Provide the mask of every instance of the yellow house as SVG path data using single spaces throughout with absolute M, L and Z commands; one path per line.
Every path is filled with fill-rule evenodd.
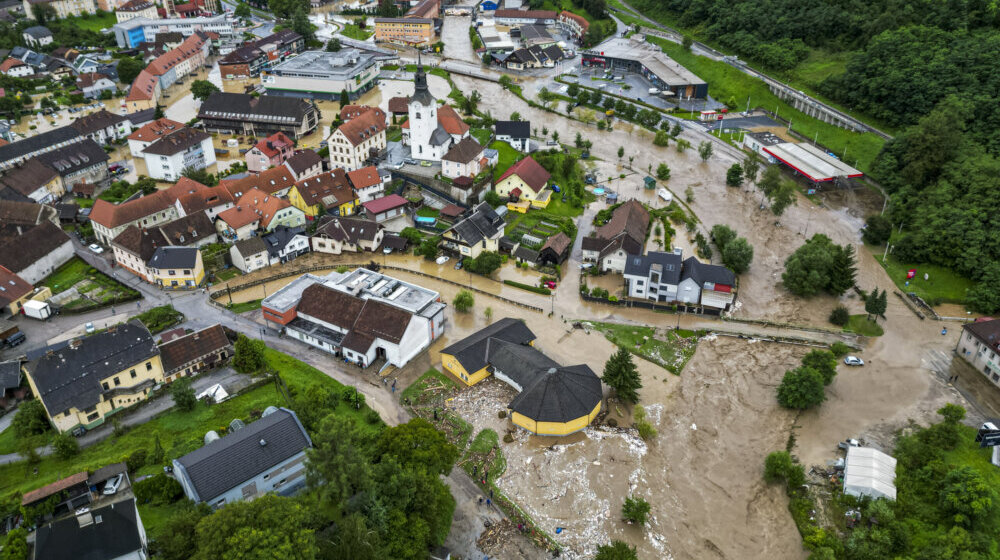
M 533 207 L 542 208 L 547 207 L 552 192 L 546 187 L 551 176 L 545 169 L 532 158 L 528 156 L 511 166 L 500 178 L 496 183 L 495 190 L 502 198 L 507 198 L 512 202 L 529 201 Z
M 147 268 L 152 276 L 156 284 L 168 289 L 193 289 L 198 287 L 204 279 L 204 268 L 200 251 L 193 247 L 168 246 L 157 248 L 147 264 Z
M 475 258 L 485 251 L 497 252 L 499 248 L 499 240 L 504 234 L 505 222 L 488 203 L 484 202 L 479 204 L 469 216 L 455 224 L 442 234 L 442 248 L 468 257 Z
M 354 214 L 360 204 L 359 198 L 350 185 L 346 173 L 343 169 L 337 168 L 333 171 L 299 181 L 288 191 L 288 199 L 292 206 L 301 210 L 309 217 L 313 218 L 323 213 L 341 216 L 349 216 Z
M 153 386 L 165 382 L 159 349 L 148 330 L 138 321 L 115 326 L 104 332 L 72 341 L 67 347 L 47 353 L 24 371 L 34 395 L 41 401 L 50 420 L 59 432 L 67 432 L 79 426 L 89 429 L 101 424 L 111 415 L 147 398 Z
M 587 365 L 561 366 L 533 347 L 535 336 L 520 319 L 505 318 L 444 349 L 441 355 L 443 368 L 467 385 L 474 385 L 492 374 L 519 392 L 509 405 L 512 423 L 538 435 L 567 435 L 585 428 L 600 413 L 604 387 L 597 375 Z
M 24 303 L 29 300 L 46 301 L 52 296 L 50 287 L 43 287 L 36 290 L 33 286 L 5 267 L 0 264 L 0 305 L 6 307 L 12 316 L 19 314 Z

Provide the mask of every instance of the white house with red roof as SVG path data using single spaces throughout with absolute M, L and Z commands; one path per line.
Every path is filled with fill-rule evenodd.
M 540 165 L 532 157 L 528 156 L 517 162 L 501 175 L 496 184 L 495 191 L 502 197 L 508 198 L 512 201 L 530 201 L 532 206 L 541 207 L 547 206 L 551 192 L 547 187 L 551 174 Z
M 362 205 L 365 209 L 368 216 L 374 219 L 378 224 L 405 214 L 405 209 L 409 201 L 396 193 L 364 203 Z
M 261 140 L 252 148 L 246 152 L 245 157 L 248 171 L 256 173 L 281 164 L 294 154 L 295 143 L 280 131 L 266 138 Z
M 369 166 L 346 173 L 352 187 L 357 195 L 361 203 L 369 202 L 379 197 L 384 191 L 387 182 L 391 179 L 391 175 L 381 176 L 375 166 Z

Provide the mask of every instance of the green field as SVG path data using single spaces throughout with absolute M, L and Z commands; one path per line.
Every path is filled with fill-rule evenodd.
M 675 43 L 647 35 L 647 40 L 661 47 L 666 54 L 708 82 L 710 95 L 717 100 L 736 108 L 744 108 L 749 98 L 751 108 L 758 107 L 772 111 L 777 110 L 779 117 L 791 120 L 794 131 L 808 138 L 818 138 L 818 143 L 825 146 L 840 156 L 846 152 L 845 161 L 866 172 L 870 170 L 872 162 L 884 143 L 882 138 L 872 133 L 858 134 L 820 121 L 792 108 L 773 94 L 762 80 L 750 76 L 724 62 L 716 61 L 693 54 Z
M 426 206 L 424 206 L 417 210 L 416 215 L 422 217 L 429 217 L 436 218 L 440 215 L 440 211 L 434 208 Z
M 671 330 L 666 332 L 666 340 L 656 337 L 656 332 L 653 327 L 596 322 L 587 322 L 595 329 L 603 333 L 607 339 L 616 345 L 660 366 L 676 375 L 680 374 L 688 361 L 694 354 L 697 343 L 696 333 L 689 331 L 679 331 Z
M 67 460 L 45 457 L 34 467 L 24 462 L 0 466 L 0 495 L 31 490 L 83 470 L 92 471 L 111 463 L 121 461 L 137 450 L 151 451 L 157 435 L 165 452 L 164 464 L 202 446 L 204 434 L 210 430 L 223 432 L 234 418 L 241 418 L 246 422 L 269 406 L 290 406 L 272 383 L 266 383 L 230 400 L 209 406 L 199 402 L 191 412 L 169 411 L 143 424 L 130 428 L 120 437 L 110 437 L 81 451 L 79 455 Z M 278 371 L 288 387 L 302 392 L 317 384 L 338 393 L 344 386 L 320 371 L 290 356 L 267 348 L 265 356 L 269 367 Z M 359 410 L 342 402 L 330 412 L 355 417 L 358 426 L 375 431 L 380 429 L 380 425 L 372 425 L 365 419 L 369 408 L 365 405 Z M 161 471 L 161 465 L 145 465 L 137 474 L 153 474 Z M 148 528 L 151 524 L 144 518 Z
M 863 336 L 872 337 L 882 336 L 884 333 L 882 326 L 873 321 L 869 320 L 866 314 L 861 314 L 857 315 L 851 315 L 848 324 L 844 329 Z
M 72 259 L 61 266 L 46 278 L 42 280 L 41 284 L 50 288 L 55 295 L 69 289 L 79 282 L 87 278 L 91 269 L 90 265 L 78 257 L 73 257 Z
M 973 281 L 956 273 L 953 269 L 936 265 L 926 264 L 903 263 L 890 254 L 883 264 L 884 248 L 868 247 L 880 262 L 896 286 L 903 293 L 913 292 L 931 305 L 936 305 L 942 303 L 952 303 L 963 304 L 966 298 L 966 292 L 975 285 Z M 916 274 L 907 287 L 906 273 L 911 269 L 916 269 Z M 928 274 L 928 280 L 924 281 L 924 274 Z
M 482 145 L 486 145 L 493 132 L 488 129 L 482 128 L 473 128 L 471 131 L 471 135 Z
M 521 158 L 521 154 L 515 149 L 505 142 L 499 141 L 494 141 L 489 147 L 498 151 L 498 161 L 494 168 L 494 180 L 498 180 L 499 178 L 507 169 Z
M 227 305 L 227 309 L 238 314 L 259 309 L 261 306 L 261 299 L 246 301 L 248 302 L 235 303 L 231 305 Z
M 344 25 L 340 32 L 340 34 L 351 39 L 362 41 L 366 40 L 374 33 L 366 29 L 363 29 L 356 24 L 353 23 Z
M 101 11 L 96 14 L 78 17 L 64 19 L 63 22 L 72 23 L 74 26 L 91 31 L 98 32 L 105 28 L 111 28 L 117 21 L 114 12 L 105 12 Z

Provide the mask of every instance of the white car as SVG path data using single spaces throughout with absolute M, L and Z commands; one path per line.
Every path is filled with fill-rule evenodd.
M 860 358 L 856 356 L 848 356 L 844 358 L 844 363 L 849 366 L 864 366 L 864 361 Z
M 99 245 L 95 243 L 88 245 L 89 250 L 96 254 L 100 254 L 103 253 L 103 248 Z
M 594 267 L 594 263 L 583 263 L 581 264 L 580 265 L 580 269 L 583 270 L 587 270 Z
M 95 331 L 95 327 L 93 323 L 89 322 L 85 324 L 85 332 L 89 334 L 94 332 Z
M 451 258 L 448 256 L 441 256 L 436 259 L 436 264 L 441 265 L 447 262 Z
M 118 490 L 124 478 L 124 474 L 120 473 L 111 479 L 106 482 L 103 491 L 103 495 L 114 495 Z
M 383 253 L 387 255 L 392 253 L 393 249 L 389 247 L 384 247 L 383 249 Z
M 669 204 L 672 202 L 672 193 L 665 188 L 660 188 L 658 192 L 658 196 L 662 199 Z

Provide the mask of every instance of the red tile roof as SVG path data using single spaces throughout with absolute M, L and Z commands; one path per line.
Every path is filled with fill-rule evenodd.
M 342 108 L 340 114 L 340 119 L 346 122 L 361 115 L 362 114 L 374 110 L 380 113 L 383 121 L 385 120 L 385 112 L 380 109 L 365 105 L 355 105 L 347 105 Z
M 218 186 L 214 187 L 207 187 L 203 190 L 179 196 L 177 200 L 183 209 L 185 214 L 190 214 L 201 211 L 221 205 L 230 204 L 235 202 L 233 195 L 223 186 Z
M 352 145 L 356 146 L 360 144 L 364 141 L 386 130 L 385 113 L 379 110 L 365 112 L 345 123 L 340 126 L 337 130 L 341 132 Z
M 154 99 L 155 90 L 159 82 L 158 77 L 145 69 L 139 73 L 139 74 L 132 83 L 126 101 L 131 101 L 150 100 Z
M 13 58 L 9 58 L 0 63 L 0 72 L 7 73 L 11 69 L 18 66 L 22 66 L 25 64 L 23 62 L 17 59 Z
M 139 129 L 128 136 L 128 140 L 134 140 L 146 142 L 152 142 L 173 131 L 184 127 L 185 124 L 165 118 L 161 118 L 149 123 Z
M 585 33 L 589 28 L 589 22 L 582 16 L 566 11 L 562 11 L 559 16 L 561 18 L 568 19 L 576 22 L 582 29 Z
M 494 12 L 494 18 L 515 18 L 538 19 L 555 19 L 557 15 L 556 11 L 538 10 L 526 10 L 504 9 L 499 9 Z
M 33 291 L 33 286 L 5 267 L 0 266 L 0 303 L 5 305 L 17 300 Z
M 393 97 L 388 102 L 388 109 L 390 113 L 397 114 L 403 114 L 408 113 L 408 107 L 410 99 L 409 97 Z
M 290 188 L 295 182 L 295 178 L 286 166 L 278 166 L 267 170 L 258 174 L 239 179 L 228 179 L 220 181 L 220 185 L 225 187 L 235 198 L 239 198 L 245 193 L 255 188 L 270 194 Z
M 85 484 L 89 478 L 88 472 L 84 471 L 52 483 L 43 487 L 24 494 L 22 498 L 22 505 L 27 505 L 72 487 L 78 484 Z
M 357 190 L 363 189 L 380 183 L 381 179 L 375 166 L 370 166 L 346 173 L 353 188 Z
M 408 200 L 397 194 L 396 193 L 367 202 L 363 203 L 363 205 L 367 211 L 373 214 L 377 214 L 408 204 Z
M 281 132 L 278 132 L 256 143 L 254 148 L 257 149 L 270 159 L 279 154 L 282 147 L 294 146 L 294 142 Z
M 174 200 L 167 191 L 159 191 L 131 201 L 121 203 L 116 205 L 101 199 L 96 200 L 90 215 L 90 220 L 110 229 L 126 224 L 167 209 L 172 205 Z
M 256 188 L 252 188 L 242 196 L 234 207 L 220 213 L 217 217 L 228 224 L 233 229 L 238 229 L 259 220 L 261 227 L 267 227 L 277 212 L 291 206 L 289 202 Z
M 450 135 L 465 135 L 470 129 L 469 125 L 464 122 L 456 111 L 449 105 L 445 104 L 438 108 L 437 115 L 438 121 Z
M 535 161 L 532 157 L 528 156 L 511 166 L 499 179 L 496 183 L 500 183 L 510 176 L 515 174 L 531 188 L 537 193 L 543 189 L 551 176 L 542 166 Z

